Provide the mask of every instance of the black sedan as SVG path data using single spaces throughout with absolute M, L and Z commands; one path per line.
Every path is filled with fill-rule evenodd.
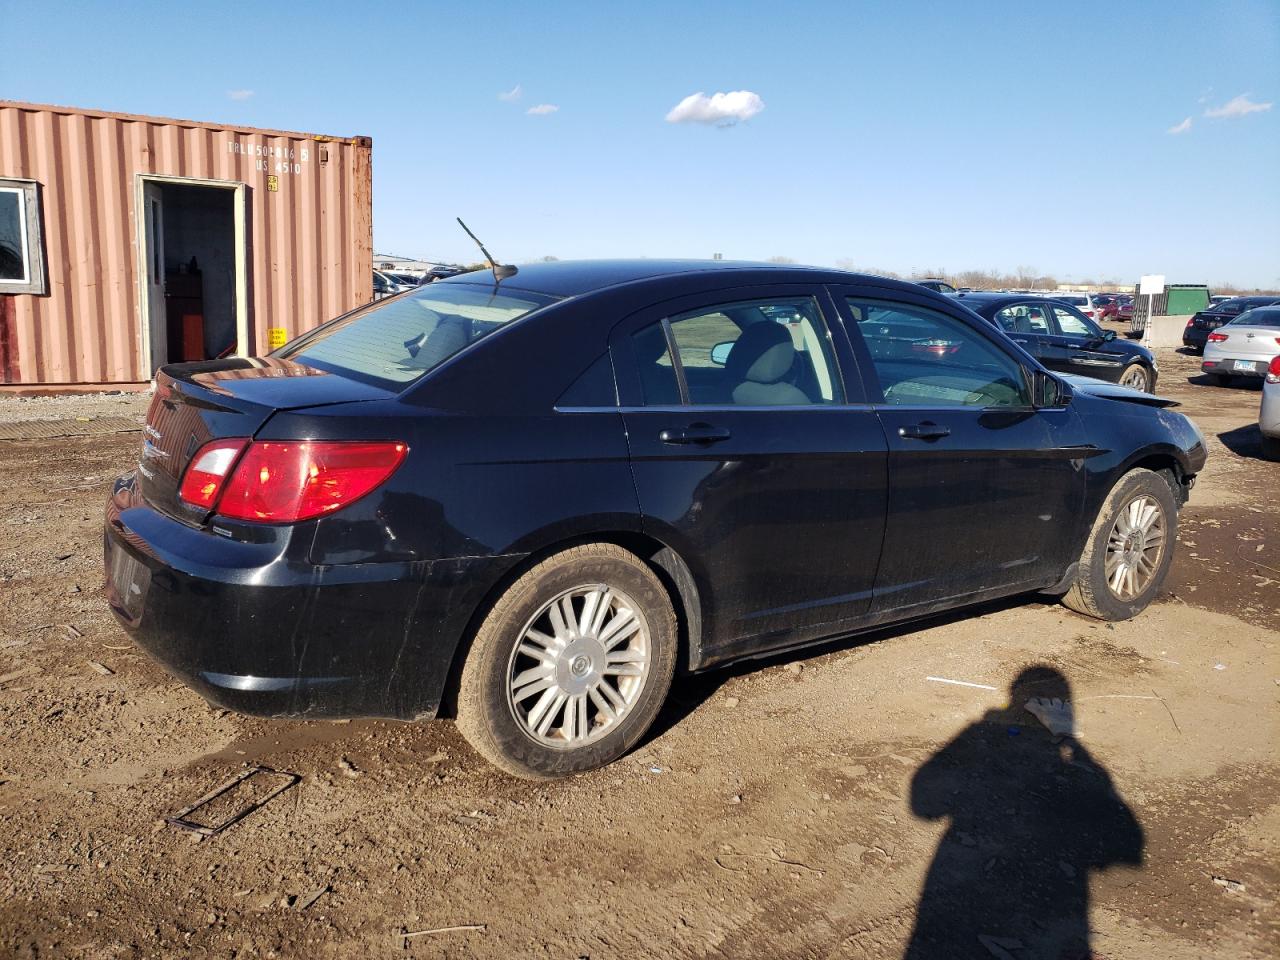
M 158 373 L 138 466 L 116 482 L 105 513 L 108 602 L 139 645 L 215 703 L 256 715 L 431 717 L 448 710 L 477 751 L 505 770 L 531 778 L 563 775 L 611 762 L 645 735 L 677 671 L 697 671 L 1006 595 L 1047 591 L 1078 611 L 1111 621 L 1135 616 L 1155 597 L 1172 559 L 1179 510 L 1206 458 L 1203 437 L 1169 402 L 1090 380 L 1052 375 L 1007 337 L 953 300 L 909 283 L 792 266 L 645 261 L 541 264 L 447 279 L 357 310 L 308 333 L 267 357 L 168 365 Z
M 1158 367 L 1153 353 L 1141 345 L 1118 338 L 1114 330 L 1104 330 L 1072 305 L 1045 297 L 1018 295 L 976 293 L 961 295 L 960 302 L 992 324 L 999 327 L 1049 369 L 1105 380 L 1146 392 L 1153 392 L 1158 375 Z
M 1191 349 L 1193 353 L 1202 354 L 1211 333 L 1237 317 L 1242 313 L 1256 307 L 1280 304 L 1280 296 L 1250 296 L 1248 297 L 1237 297 L 1210 304 L 1208 308 L 1193 315 L 1188 322 L 1183 333 L 1183 345 Z

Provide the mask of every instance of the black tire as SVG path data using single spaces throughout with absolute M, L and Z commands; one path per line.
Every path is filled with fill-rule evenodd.
M 1172 560 L 1177 534 L 1178 507 L 1173 492 L 1164 476 L 1145 469 L 1134 469 L 1119 480 L 1105 499 L 1080 557 L 1076 578 L 1061 601 L 1072 610 L 1105 621 L 1119 621 L 1132 618 L 1144 610 L 1159 592 Z M 1163 516 L 1163 544 L 1149 581 L 1137 595 L 1123 598 L 1109 585 L 1105 567 L 1109 538 L 1123 510 L 1141 497 L 1147 497 L 1158 506 Z
M 1265 459 L 1276 461 L 1280 461 L 1280 438 L 1276 437 L 1269 437 L 1264 435 L 1261 439 L 1262 454 Z
M 1151 371 L 1142 363 L 1136 362 L 1128 365 L 1122 372 L 1119 382 L 1141 392 L 1151 392 L 1152 384 Z M 1141 374 L 1141 384 L 1127 382 L 1131 379 L 1137 380 L 1138 374 Z
M 677 658 L 677 624 L 670 597 L 653 571 L 639 557 L 613 544 L 593 543 L 566 549 L 543 560 L 512 583 L 488 611 L 467 653 L 459 681 L 456 724 L 461 733 L 484 758 L 506 772 L 526 779 L 553 779 L 605 766 L 635 746 L 651 725 L 668 694 Z M 573 590 L 600 583 L 626 596 L 648 634 L 649 672 L 629 706 L 608 732 L 574 746 L 557 747 L 538 741 L 517 715 L 518 708 L 508 690 L 524 631 L 547 604 Z M 593 726 L 602 716 L 593 703 L 584 709 L 595 711 Z

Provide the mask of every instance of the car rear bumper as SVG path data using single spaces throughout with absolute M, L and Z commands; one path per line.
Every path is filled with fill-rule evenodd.
M 114 613 L 138 645 L 173 674 L 217 705 L 252 715 L 327 717 L 370 716 L 410 719 L 434 715 L 441 702 L 453 657 L 474 609 L 504 567 L 518 558 L 493 557 L 401 563 L 374 563 L 318 566 L 284 560 L 275 546 L 229 540 L 189 526 L 151 508 L 135 492 L 130 478 L 122 478 L 107 506 L 104 540 L 106 595 Z
M 1203 359 L 1201 366 L 1202 372 L 1207 373 L 1246 377 L 1265 377 L 1269 361 L 1265 360 L 1245 358 L 1216 357 Z
M 1188 327 L 1184 329 L 1182 340 L 1184 346 L 1204 347 L 1207 341 L 1209 331 L 1192 327 Z

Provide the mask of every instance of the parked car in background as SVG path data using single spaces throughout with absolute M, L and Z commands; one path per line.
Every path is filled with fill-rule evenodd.
M 388 272 L 385 274 L 389 277 L 403 289 L 409 289 L 418 286 L 421 279 L 419 275 L 400 272 Z
M 1137 343 L 1118 338 L 1114 330 L 1103 330 L 1076 307 L 1059 300 L 1033 296 L 975 293 L 961 295 L 957 301 L 1005 332 L 1049 369 L 1106 380 L 1146 392 L 1154 391 L 1159 367 L 1151 351 Z
M 419 281 L 420 284 L 426 284 L 438 280 L 462 274 L 464 272 L 463 268 L 449 265 L 436 265 L 429 268 Z
M 1211 295 L 1209 298 L 1209 306 L 1213 307 L 1228 300 L 1233 299 L 1233 295 Z
M 1131 316 L 1132 306 L 1132 297 L 1125 295 L 1113 295 L 1097 300 L 1098 314 L 1094 319 L 1101 320 L 1110 320 L 1117 321 Z M 1123 309 L 1127 304 L 1130 308 L 1130 315 L 1123 315 Z
M 935 278 L 928 278 L 916 281 L 917 284 L 933 291 L 947 295 L 954 295 L 958 293 L 955 287 L 944 280 Z
M 399 281 L 391 274 L 376 269 L 373 273 L 373 289 L 374 299 L 380 299 L 412 288 L 412 285 L 406 284 Z
M 1182 340 L 1184 347 L 1188 347 L 1195 353 L 1203 353 L 1211 332 L 1234 319 L 1246 311 L 1256 307 L 1280 304 L 1280 296 L 1252 296 L 1230 298 L 1192 316 L 1184 328 Z
M 913 284 L 837 271 L 763 265 L 648 260 L 526 265 L 497 288 L 488 270 L 443 281 L 356 310 L 297 338 L 268 357 L 168 365 L 159 370 L 138 466 L 115 483 L 105 514 L 106 599 L 139 644 L 211 701 L 264 715 L 431 717 L 444 707 L 476 750 L 505 771 L 534 779 L 561 776 L 607 764 L 641 741 L 663 703 L 676 669 L 692 672 L 1030 590 L 1059 594 L 1070 608 L 1107 621 L 1137 616 L 1158 593 L 1174 554 L 1179 510 L 1206 460 L 1204 436 L 1167 401 L 1089 379 L 1058 376 L 961 303 Z
M 1097 319 L 1100 312 L 1092 294 L 1053 293 L 1045 295 L 1052 299 L 1075 307 L 1078 311 L 1091 320 Z
M 1271 360 L 1280 354 L 1280 305 L 1253 307 L 1208 334 L 1201 367 L 1220 386 L 1228 385 L 1233 377 L 1267 377 Z
M 1280 354 L 1270 361 L 1264 380 L 1259 416 L 1259 426 L 1262 436 L 1263 455 L 1272 460 L 1280 460 Z

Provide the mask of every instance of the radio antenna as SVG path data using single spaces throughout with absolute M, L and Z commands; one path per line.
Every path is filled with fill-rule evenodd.
M 495 283 L 500 283 L 501 281 L 517 274 L 519 269 L 513 265 L 501 264 L 495 261 L 483 244 L 459 217 L 456 220 L 469 237 L 477 244 L 489 265 L 494 275 Z

